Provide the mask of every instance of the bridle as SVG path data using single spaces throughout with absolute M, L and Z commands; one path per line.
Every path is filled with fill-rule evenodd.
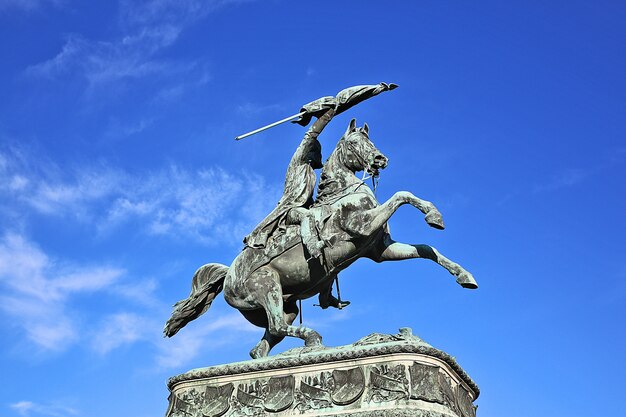
M 374 174 L 370 174 L 369 170 L 372 170 L 371 164 L 368 163 L 358 150 L 356 146 L 352 144 L 352 142 L 347 140 L 347 137 L 345 146 L 351 151 L 353 156 L 357 159 L 357 163 L 359 163 L 363 168 L 363 175 L 361 179 L 364 185 L 366 180 L 371 178 L 372 182 L 372 190 L 375 196 L 379 182 L 380 176 L 378 169 Z M 342 159 L 346 158 L 345 157 L 345 149 L 342 149 Z M 359 133 L 363 134 L 362 132 Z M 345 166 L 345 160 L 344 163 Z

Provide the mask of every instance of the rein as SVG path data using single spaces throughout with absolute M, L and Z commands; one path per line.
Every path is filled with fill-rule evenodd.
M 331 205 L 337 202 L 343 198 L 351 194 L 356 194 L 358 190 L 361 186 L 366 185 L 366 182 L 360 181 L 362 182 L 350 184 L 333 193 L 336 197 L 331 201 L 326 201 L 322 202 L 318 200 L 312 206 L 324 206 Z M 344 192 L 355 186 L 357 187 L 353 191 L 346 193 Z

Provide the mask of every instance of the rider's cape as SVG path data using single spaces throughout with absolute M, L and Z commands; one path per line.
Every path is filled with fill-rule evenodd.
M 313 202 L 313 193 L 316 181 L 316 175 L 314 170 L 307 161 L 301 160 L 294 155 L 287 172 L 283 195 L 277 206 L 249 235 L 244 238 L 244 244 L 249 247 L 258 248 L 265 248 L 270 237 L 276 235 L 285 230 L 286 224 L 286 218 L 290 209 L 300 207 L 308 208 Z M 302 151 L 306 155 L 312 146 L 311 142 L 317 139 L 309 140 L 301 145 L 304 149 L 299 149 L 298 155 Z

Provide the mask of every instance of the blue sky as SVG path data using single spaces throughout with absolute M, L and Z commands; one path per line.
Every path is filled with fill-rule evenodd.
M 274 205 L 281 195 L 285 168 L 305 129 L 287 124 L 237 143 L 234 136 L 296 112 L 303 103 L 357 84 L 396 82 L 401 88 L 364 103 L 333 120 L 320 138 L 326 158 L 352 116 L 370 125 L 370 137 L 390 159 L 377 191 L 380 201 L 403 189 L 436 203 L 448 226 L 443 232 L 428 228 L 419 211 L 402 207 L 389 223 L 396 241 L 431 244 L 472 272 L 481 287 L 476 291 L 463 290 L 446 271 L 429 262 L 417 260 L 378 265 L 362 259 L 341 275 L 342 295 L 353 303 L 344 311 L 323 311 L 304 301 L 304 322 L 320 331 L 327 345 L 349 344 L 372 332 L 394 333 L 406 325 L 431 344 L 453 355 L 481 388 L 478 416 L 536 417 L 623 416 L 626 297 L 626 199 L 624 181 L 626 177 L 626 6 L 620 1 L 332 2 L 152 0 L 144 1 L 0 0 L 0 417 L 156 416 L 166 412 L 166 378 L 193 368 L 245 359 L 261 334 L 219 298 L 207 314 L 167 341 L 160 332 L 174 302 L 187 296 L 193 271 L 206 262 L 230 263 L 241 248 L 241 240 Z M 278 351 L 299 345 L 299 340 L 280 344 Z

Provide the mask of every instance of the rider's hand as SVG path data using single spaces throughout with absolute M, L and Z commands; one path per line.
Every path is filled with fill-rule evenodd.
M 307 112 L 297 120 L 292 122 L 304 126 L 308 125 L 313 117 L 317 117 L 318 118 L 322 115 L 327 111 L 331 109 L 336 108 L 337 103 L 334 97 L 330 96 L 327 96 L 313 101 L 302 106 L 301 112 Z

